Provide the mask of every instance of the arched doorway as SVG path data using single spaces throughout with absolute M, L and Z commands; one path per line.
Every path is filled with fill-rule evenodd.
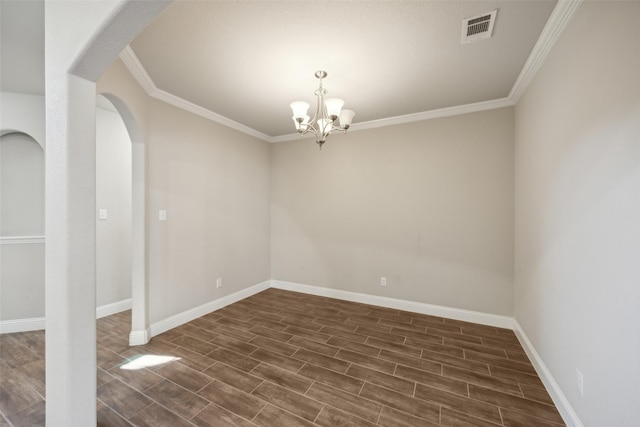
M 96 198 L 98 211 L 106 208 L 104 223 L 99 219 L 97 226 L 97 299 L 100 306 L 101 293 L 118 291 L 109 285 L 109 274 L 102 274 L 108 263 L 115 264 L 121 276 L 119 283 L 126 279 L 127 285 L 126 293 L 131 300 L 132 319 L 129 341 L 130 345 L 139 345 L 147 343 L 149 339 L 147 305 L 146 277 L 145 176 L 145 148 L 138 125 L 126 104 L 118 97 L 106 93 L 97 96 L 96 142 L 97 146 L 96 157 L 98 161 L 96 165 L 97 191 Z M 111 251 L 118 248 L 109 247 L 109 241 L 100 233 L 113 233 L 120 238 L 120 250 L 117 254 Z M 105 205 L 111 203 L 119 207 L 115 218 L 119 223 L 106 225 L 110 218 L 108 208 L 101 207 L 101 203 Z M 120 171 L 118 183 L 111 182 L 109 176 L 116 174 Z M 102 126 L 109 126 L 109 132 L 102 134 Z M 113 140 L 119 147 L 111 147 L 109 139 Z M 123 253 L 126 259 L 122 259 Z
M 165 1 L 143 2 L 126 0 L 118 2 L 47 2 L 45 9 L 46 136 L 47 140 L 46 169 L 46 210 L 47 250 L 45 259 L 46 305 L 46 365 L 55 369 L 46 369 L 46 425 L 83 426 L 96 425 L 95 260 L 95 111 L 96 81 L 123 48 L 170 3 Z

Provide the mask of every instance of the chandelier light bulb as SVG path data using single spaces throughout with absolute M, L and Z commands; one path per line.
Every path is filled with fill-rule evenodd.
M 336 120 L 340 116 L 340 112 L 344 104 L 344 100 L 337 98 L 330 98 L 325 100 L 325 104 L 328 118 L 332 120 Z
M 293 112 L 293 115 L 294 119 L 304 119 L 304 118 L 307 114 L 308 108 L 309 110 L 309 105 L 307 102 L 301 101 L 298 101 L 291 103 L 290 106 Z
M 340 126 L 346 129 L 351 125 L 354 115 L 355 117 L 355 113 L 353 110 L 345 109 L 340 112 L 339 118 Z
M 292 117 L 292 121 L 293 120 L 296 127 L 296 130 L 301 131 L 305 131 L 309 123 L 310 118 L 307 114 L 305 117 L 300 119 L 301 118 Z
M 319 127 L 320 133 L 324 135 L 328 135 L 331 132 L 332 128 L 332 121 L 328 119 L 324 118 L 317 120 L 317 123 Z

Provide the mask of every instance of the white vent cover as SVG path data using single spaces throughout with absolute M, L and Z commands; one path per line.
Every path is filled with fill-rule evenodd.
M 472 43 L 479 40 L 491 38 L 497 12 L 497 8 L 496 10 L 476 16 L 464 19 L 462 25 L 461 43 L 464 44 Z

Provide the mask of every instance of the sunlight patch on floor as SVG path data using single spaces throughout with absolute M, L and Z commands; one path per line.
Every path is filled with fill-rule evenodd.
M 124 364 L 120 366 L 120 369 L 129 370 L 137 370 L 149 367 L 157 366 L 181 359 L 178 357 L 159 355 L 140 355 Z

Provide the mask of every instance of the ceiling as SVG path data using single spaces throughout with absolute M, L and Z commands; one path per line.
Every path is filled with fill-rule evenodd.
M 129 54 L 138 69 L 136 76 L 144 75 L 147 87 L 197 107 L 273 139 L 294 133 L 289 103 L 300 99 L 315 105 L 314 90 L 318 87 L 314 72 L 321 69 L 329 72 L 324 84 L 330 95 L 345 99 L 345 107 L 356 111 L 354 125 L 447 108 L 501 99 L 508 97 L 556 4 L 556 0 L 448 1 L 175 1 L 131 43 Z M 43 93 L 43 65 L 42 2 L 2 1 L 2 62 L 1 89 L 26 93 Z M 493 38 L 464 45 L 460 43 L 462 19 L 498 9 Z

